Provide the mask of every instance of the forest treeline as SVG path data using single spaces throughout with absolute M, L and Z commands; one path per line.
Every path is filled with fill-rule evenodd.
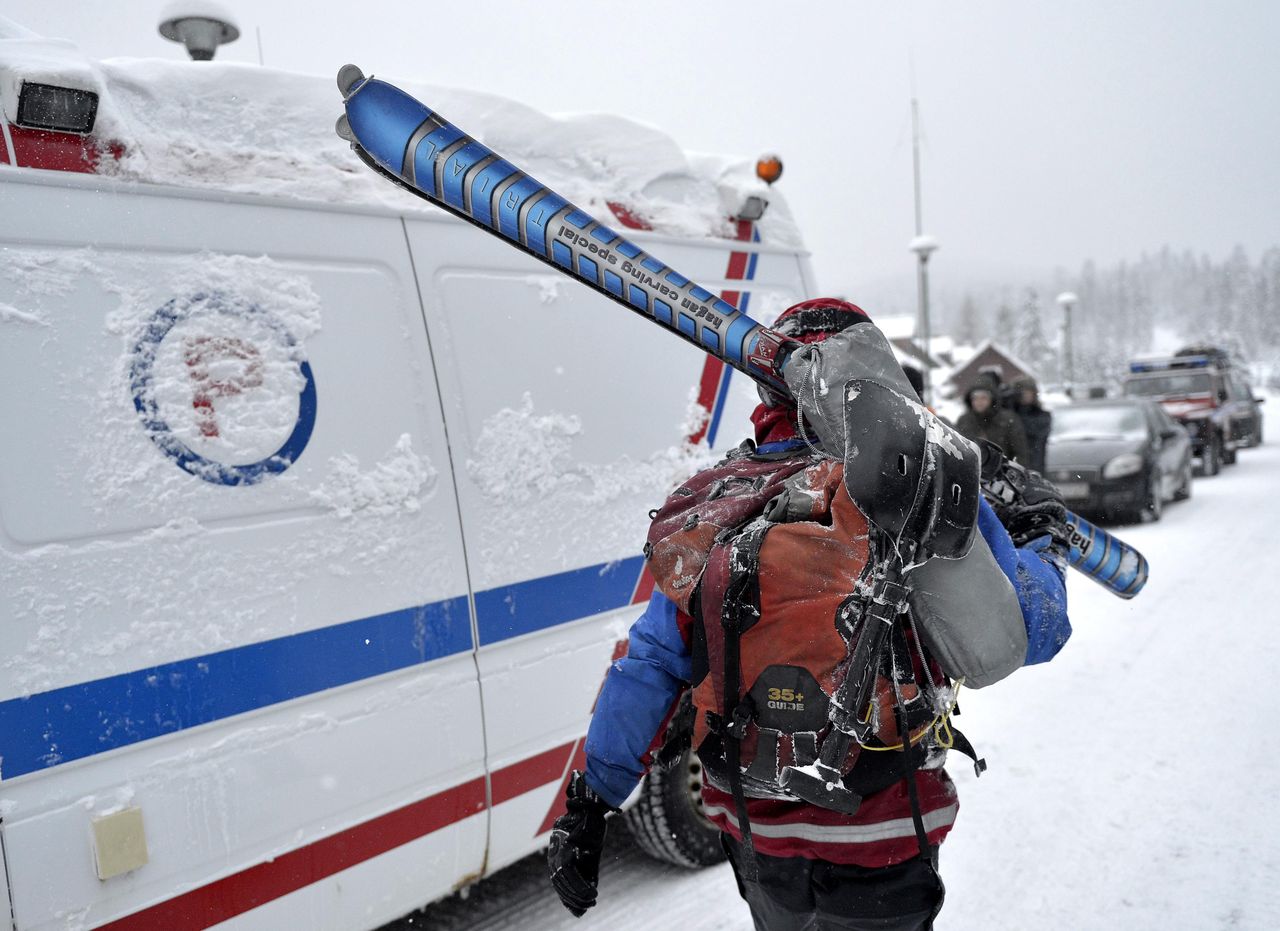
M 1073 292 L 1079 297 L 1072 312 L 1073 369 L 1076 382 L 1112 380 L 1123 372 L 1131 358 L 1155 351 L 1171 351 L 1184 343 L 1210 343 L 1227 349 L 1260 371 L 1280 374 L 1280 247 L 1269 248 L 1255 262 L 1239 246 L 1223 261 L 1167 247 L 1134 260 L 1102 267 L 1089 260 L 1075 274 L 1062 270 L 1042 281 L 969 290 L 949 315 L 944 328 L 959 342 L 973 344 L 989 337 L 1006 346 L 1035 369 L 1046 383 L 1060 381 L 1062 310 L 1055 298 L 1062 292 Z

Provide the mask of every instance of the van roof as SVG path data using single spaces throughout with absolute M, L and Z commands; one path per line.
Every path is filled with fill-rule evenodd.
M 100 96 L 94 135 L 98 151 L 79 168 L 130 181 L 323 202 L 388 206 L 405 213 L 432 209 L 364 168 L 332 128 L 343 107 L 334 79 L 245 64 L 138 59 L 89 60 L 71 43 L 11 28 L 0 32 L 0 112 L 11 133 L 23 132 L 16 124 L 18 98 L 24 81 L 93 91 Z M 766 196 L 771 205 L 759 225 L 760 240 L 777 246 L 801 248 L 799 233 L 780 195 L 755 177 L 753 159 L 714 156 L 685 152 L 663 131 L 613 114 L 551 115 L 497 95 L 431 85 L 382 74 L 567 198 L 598 217 L 612 213 L 623 225 L 688 238 L 733 237 L 732 217 L 749 195 Z M 15 163 L 35 167 L 69 167 L 18 158 Z M 9 153 L 0 153 L 0 163 L 16 161 Z

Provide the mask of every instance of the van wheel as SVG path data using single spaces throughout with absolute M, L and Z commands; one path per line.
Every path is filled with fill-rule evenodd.
M 646 778 L 639 800 L 623 817 L 638 847 L 646 854 L 656 859 L 687 868 L 698 868 L 722 862 L 726 857 L 720 843 L 718 829 L 703 815 L 701 798 L 702 776 L 701 762 L 692 750 L 685 750 L 676 764 L 667 771 L 652 770 Z
M 1181 472 L 1181 477 L 1179 486 L 1174 495 L 1174 500 L 1186 500 L 1190 498 L 1192 493 L 1192 468 L 1190 456 L 1187 461 Z

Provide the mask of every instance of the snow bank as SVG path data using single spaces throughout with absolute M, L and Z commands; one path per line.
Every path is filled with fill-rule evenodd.
M 368 171 L 333 130 L 342 104 L 333 78 L 304 75 L 237 63 L 120 59 L 91 62 L 65 41 L 0 33 L 0 100 L 9 119 L 13 118 L 22 81 L 37 81 L 94 91 L 100 95 L 96 137 L 122 143 L 126 152 L 117 164 L 109 161 L 99 170 L 128 180 L 336 203 L 383 205 L 401 211 L 427 211 L 431 207 Z M 610 220 L 609 201 L 619 202 L 663 233 L 692 237 L 731 236 L 728 219 L 749 194 L 765 195 L 765 185 L 755 178 L 752 160 L 687 154 L 666 133 L 617 115 L 551 116 L 499 96 L 419 83 L 394 75 L 378 75 L 401 87 L 595 216 Z M 799 236 L 784 203 L 771 191 L 771 206 L 760 226 L 763 241 L 798 247 Z

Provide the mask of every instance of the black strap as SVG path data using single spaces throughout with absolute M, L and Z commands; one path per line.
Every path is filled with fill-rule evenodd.
M 741 740 L 753 716 L 751 704 L 741 697 L 740 643 L 743 630 L 753 624 L 759 615 L 758 563 L 760 546 L 770 525 L 758 521 L 731 543 L 729 552 L 730 574 L 721 611 L 721 620 L 725 635 L 722 707 L 730 718 L 724 729 L 724 748 L 730 786 L 741 836 L 742 861 L 740 865 L 742 881 L 755 883 L 759 877 L 742 779 L 741 762 Z
M 933 855 L 924 825 L 918 791 L 914 775 L 919 766 L 912 759 L 910 732 L 905 708 L 901 698 L 901 690 L 895 686 L 895 696 L 894 711 L 901 744 L 901 757 L 903 773 L 910 803 L 914 828 L 921 857 L 927 860 Z

